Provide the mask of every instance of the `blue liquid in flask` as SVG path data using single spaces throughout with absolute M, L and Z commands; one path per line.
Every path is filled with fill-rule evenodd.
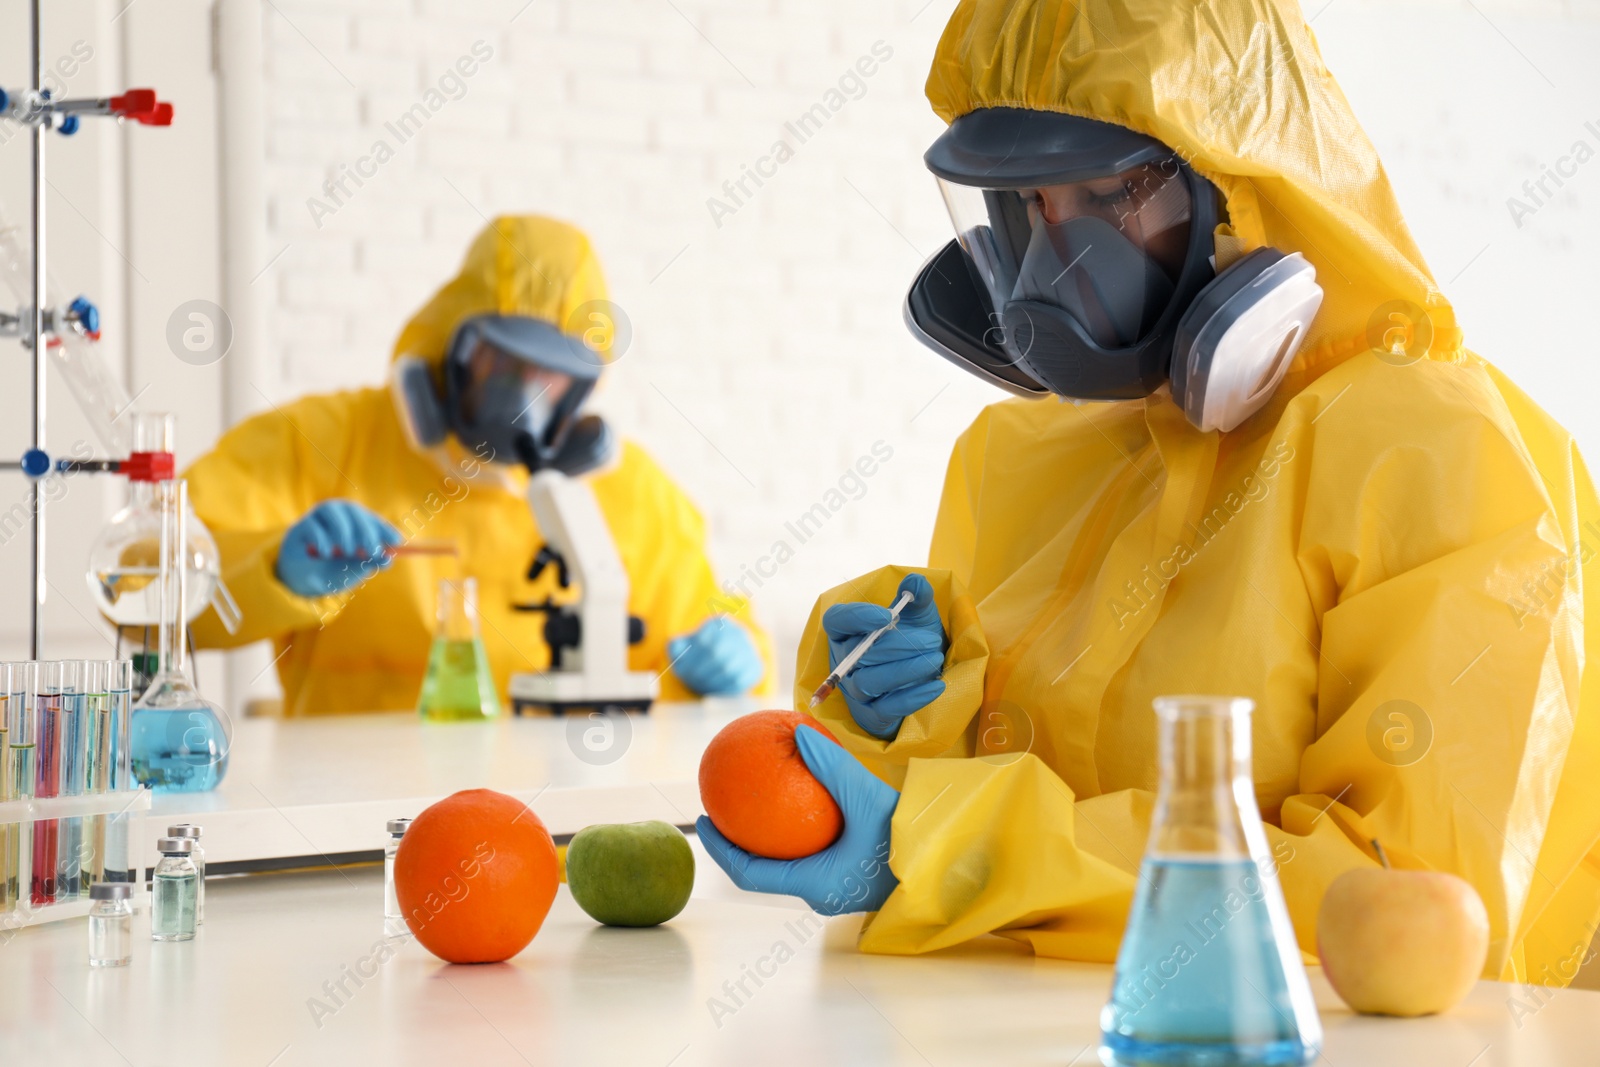
M 1294 1000 L 1273 928 L 1265 880 L 1252 860 L 1147 857 L 1117 965 L 1112 997 L 1102 1013 L 1103 1040 L 1109 1063 L 1124 1065 L 1300 1065 L 1316 1055 L 1300 1034 Z
M 137 707 L 132 711 L 131 748 L 133 773 L 138 783 L 157 793 L 203 792 L 215 789 L 226 773 L 228 758 L 228 740 L 223 725 L 210 708 L 201 705 L 177 708 Z
M 1160 784 L 1152 814 L 1151 832 L 1117 964 L 1111 997 L 1102 1012 L 1100 1059 L 1110 1067 L 1292 1067 L 1310 1063 L 1321 1048 L 1321 1029 L 1255 797 L 1250 753 L 1252 701 L 1239 697 L 1187 695 L 1157 698 Z

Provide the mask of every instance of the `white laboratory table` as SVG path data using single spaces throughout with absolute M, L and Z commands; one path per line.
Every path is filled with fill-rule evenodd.
M 625 1067 L 903 1065 L 1090 1065 L 1096 1063 L 1097 1015 L 1109 989 L 1110 967 L 1034 959 L 1020 946 L 994 937 L 924 958 L 864 956 L 853 949 L 857 918 L 818 921 L 791 899 L 750 897 L 733 889 L 700 853 L 701 880 L 687 910 L 666 926 L 645 930 L 602 929 L 582 915 L 563 886 L 541 933 L 521 955 L 499 965 L 446 966 L 406 938 L 388 959 L 380 952 L 381 872 L 375 867 L 236 876 L 208 884 L 207 921 L 195 942 L 150 943 L 144 914 L 137 918 L 134 961 L 124 970 L 91 971 L 86 962 L 85 919 L 20 930 L 0 950 L 0 1059 L 9 1064 L 251 1065 L 540 1065 Z M 1600 1061 L 1600 993 L 1543 989 L 1536 1000 L 1518 987 L 1486 982 L 1449 1015 L 1413 1020 L 1357 1017 L 1342 1007 L 1317 970 L 1311 973 L 1327 1034 L 1321 1065 L 1336 1067 L 1590 1067 Z M 1513 1015 L 1511 998 L 1539 1008 Z
M 350 860 L 382 848 L 386 820 L 414 816 L 431 803 L 458 790 L 487 786 L 526 801 L 559 839 L 593 823 L 658 819 L 686 827 L 701 812 L 697 781 L 698 759 L 712 736 L 731 719 L 760 705 L 744 699 L 656 705 L 648 714 L 596 721 L 584 716 L 561 718 L 503 718 L 485 723 L 424 723 L 411 713 L 292 719 L 246 718 L 235 721 L 225 781 L 214 793 L 156 795 L 142 835 L 142 867 L 154 865 L 153 842 L 170 822 L 200 823 L 208 864 L 222 871 L 296 866 Z

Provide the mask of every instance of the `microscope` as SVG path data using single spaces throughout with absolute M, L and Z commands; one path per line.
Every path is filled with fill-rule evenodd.
M 549 567 L 555 567 L 560 588 L 578 587 L 580 597 L 574 604 L 558 605 L 548 600 L 541 604 L 518 605 L 518 609 L 545 613 L 544 637 L 551 652 L 551 664 L 546 671 L 512 674 L 508 687 L 514 714 L 533 712 L 561 715 L 574 711 L 646 711 L 659 694 L 658 675 L 628 669 L 628 648 L 644 638 L 644 622 L 628 612 L 628 578 L 606 521 L 588 484 L 556 468 L 531 463 L 527 500 L 545 543 L 530 567 L 529 580 L 534 580 Z

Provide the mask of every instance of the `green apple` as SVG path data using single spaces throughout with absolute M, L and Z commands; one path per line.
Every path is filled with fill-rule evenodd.
M 1446 1011 L 1461 1001 L 1477 982 L 1485 965 L 1489 935 L 1488 913 L 1471 884 L 1450 873 L 1382 868 L 1352 869 L 1335 878 L 1325 893 L 1317 919 L 1318 951 L 1326 976 L 1340 997 L 1357 1013 L 1416 1016 Z
M 655 926 L 676 917 L 686 905 L 693 887 L 695 866 L 693 853 L 683 833 L 662 820 L 623 824 L 593 825 L 573 836 L 566 853 L 566 879 L 573 898 L 589 916 L 606 925 L 633 927 Z

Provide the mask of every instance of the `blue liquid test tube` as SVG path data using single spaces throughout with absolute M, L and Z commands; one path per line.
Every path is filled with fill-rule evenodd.
M 7 666 L 9 675 L 7 709 L 10 726 L 6 753 L 11 799 L 31 799 L 35 786 L 34 758 L 36 750 L 37 720 L 32 698 L 35 669 L 32 663 L 14 663 Z M 35 823 L 20 822 L 13 825 L 10 868 L 7 881 L 8 893 L 16 909 L 30 906 L 32 860 Z
M 12 717 L 10 701 L 10 681 L 11 663 L 0 663 L 0 803 L 16 799 L 12 775 L 13 767 L 9 743 L 11 735 Z M 0 823 L 0 918 L 9 915 L 19 902 L 13 878 L 17 860 L 14 854 L 18 823 Z
M 34 697 L 36 665 L 30 662 L 9 664 L 7 712 L 11 723 L 6 754 L 12 799 L 27 799 L 33 797 L 35 786 L 35 763 L 38 722 Z M 36 823 L 20 822 L 13 826 L 14 834 L 11 844 L 12 860 L 8 877 L 8 891 L 16 908 L 29 907 L 32 890 L 32 864 Z

